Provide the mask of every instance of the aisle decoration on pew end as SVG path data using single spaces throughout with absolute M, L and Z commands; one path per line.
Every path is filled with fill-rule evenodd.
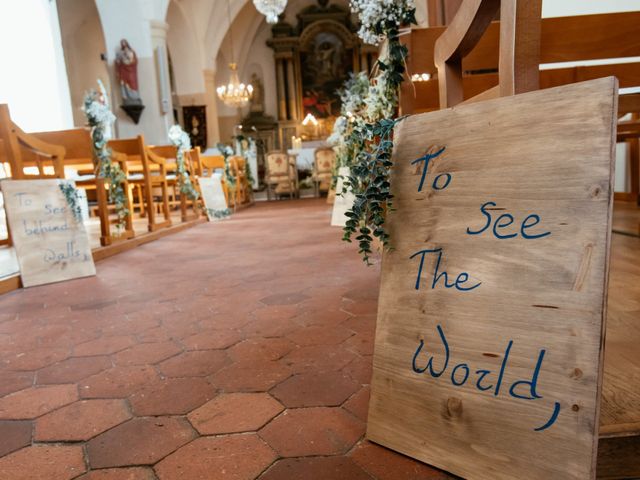
M 106 91 L 102 82 L 98 79 L 99 91 L 91 90 L 85 94 L 83 110 L 87 119 L 88 124 L 91 129 L 91 134 L 95 168 L 97 175 L 105 180 L 108 186 L 109 202 L 115 204 L 116 212 L 118 219 L 117 227 L 118 231 L 124 230 L 126 219 L 130 213 L 126 207 L 126 196 L 124 190 L 123 183 L 126 178 L 124 173 L 118 164 L 111 161 L 111 150 L 106 146 L 111 137 L 111 126 L 116 118 L 110 109 Z
M 71 181 L 61 180 L 59 184 L 59 188 L 62 193 L 63 194 L 67 204 L 72 213 L 74 218 L 78 223 L 82 222 L 82 218 L 81 197 L 80 193 Z
M 343 240 L 351 242 L 354 235 L 359 244 L 359 253 L 369 266 L 374 238 L 379 240 L 384 248 L 390 248 L 389 235 L 385 228 L 385 214 L 392 206 L 389 177 L 392 165 L 391 156 L 393 148 L 393 131 L 396 124 L 403 119 L 395 117 L 398 103 L 398 90 L 404 79 L 406 60 L 409 50 L 399 41 L 401 25 L 416 24 L 414 0 L 350 0 L 351 11 L 359 16 L 361 25 L 358 34 L 365 42 L 377 45 L 384 42 L 381 54 L 376 66 L 377 75 L 371 79 L 365 95 L 358 99 L 361 104 L 347 107 L 355 110 L 345 110 L 347 120 L 341 120 L 337 127 L 342 130 L 342 154 L 350 169 L 350 176 L 345 182 L 344 187 L 353 191 L 355 198 L 353 206 L 346 214 L 348 218 L 344 231 Z M 360 86 L 361 78 L 356 77 L 349 80 L 345 87 L 345 95 L 355 94 Z M 336 136 L 340 136 L 340 130 L 336 130 Z
M 177 148 L 176 159 L 177 175 L 180 194 L 187 197 L 191 200 L 198 200 L 200 195 L 192 183 L 191 178 L 185 164 L 185 153 L 191 149 L 191 143 L 189 135 L 182 129 L 180 125 L 173 125 L 169 130 L 168 134 L 170 142 Z

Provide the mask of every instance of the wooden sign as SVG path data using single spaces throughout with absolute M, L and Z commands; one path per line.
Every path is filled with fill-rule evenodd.
M 198 179 L 199 184 L 208 218 L 209 221 L 220 218 L 225 215 L 228 209 L 222 186 L 220 174 L 214 174 L 210 177 L 202 177 Z
M 23 286 L 28 287 L 94 275 L 96 273 L 88 237 L 79 212 L 77 220 L 60 187 L 61 183 L 74 185 L 72 181 L 55 180 L 4 180 L 0 183 L 4 197 L 8 221 L 20 269 Z
M 355 200 L 355 196 L 350 189 L 344 193 L 343 190 L 344 178 L 348 177 L 350 173 L 349 167 L 339 167 L 338 176 L 336 186 L 336 193 L 333 206 L 331 222 L 331 226 L 336 226 L 345 227 L 347 218 L 345 214 L 352 206 Z
M 392 184 L 395 210 L 389 213 L 388 223 L 393 249 L 383 257 L 368 430 L 369 439 L 467 479 L 595 479 L 612 204 L 612 177 L 618 85 L 613 77 L 463 106 L 404 119 L 396 130 Z

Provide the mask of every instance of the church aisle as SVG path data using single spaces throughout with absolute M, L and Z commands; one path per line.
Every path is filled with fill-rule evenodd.
M 350 246 L 339 241 L 341 229 L 329 227 L 330 209 L 323 199 L 259 204 L 224 221 L 199 226 L 97 263 L 98 276 L 19 291 L 0 297 L 0 471 L 3 479 L 206 479 L 320 480 L 446 479 L 450 476 L 364 440 L 380 269 L 365 267 Z

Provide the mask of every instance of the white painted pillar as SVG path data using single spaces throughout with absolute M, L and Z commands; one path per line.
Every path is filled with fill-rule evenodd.
M 218 117 L 216 74 L 213 70 L 204 70 L 203 72 L 205 85 L 205 99 L 207 123 L 207 139 L 208 147 L 215 147 L 218 142 L 220 142 L 220 133 Z

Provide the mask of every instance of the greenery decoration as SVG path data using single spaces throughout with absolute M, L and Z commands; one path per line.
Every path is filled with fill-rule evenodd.
M 225 180 L 229 190 L 233 196 L 236 189 L 236 178 L 232 175 L 229 159 L 233 154 L 233 149 L 229 146 L 222 143 L 218 143 L 217 148 L 221 154 L 224 158 L 224 172 Z
M 126 219 L 130 213 L 126 207 L 126 198 L 123 185 L 126 177 L 118 163 L 113 163 L 111 157 L 112 151 L 106 146 L 111 137 L 110 130 L 115 118 L 109 107 L 108 98 L 103 83 L 98 79 L 99 91 L 91 90 L 85 94 L 83 110 L 91 130 L 94 164 L 98 176 L 104 179 L 108 187 L 108 196 L 109 202 L 115 204 L 118 221 L 117 226 L 118 230 L 124 229 Z
M 352 77 L 345 86 L 343 96 L 353 96 L 345 111 L 335 134 L 340 138 L 337 155 L 342 157 L 346 166 L 350 167 L 350 174 L 344 184 L 345 189 L 351 189 L 355 197 L 354 205 L 346 214 L 348 218 L 344 231 L 343 240 L 350 242 L 355 238 L 359 244 L 359 252 L 366 263 L 370 264 L 373 239 L 377 238 L 385 249 L 390 247 L 390 238 L 385 228 L 386 212 L 392 208 L 392 195 L 390 191 L 390 172 L 393 165 L 391 159 L 393 147 L 393 129 L 403 118 L 396 118 L 399 88 L 404 79 L 408 49 L 399 41 L 401 25 L 416 24 L 414 0 L 351 0 L 351 10 L 359 16 L 361 25 L 359 35 L 366 42 L 374 44 L 385 43 L 376 66 L 376 76 L 370 80 L 367 89 L 362 78 Z
M 206 212 L 209 218 L 213 218 L 220 219 L 224 218 L 229 217 L 232 213 L 230 209 L 215 210 L 213 209 L 208 208 L 207 207 Z
M 174 125 L 169 130 L 169 138 L 172 144 L 177 147 L 176 159 L 177 175 L 180 193 L 185 196 L 194 201 L 198 199 L 200 195 L 192 183 L 191 178 L 185 164 L 185 153 L 191 149 L 191 143 L 188 134 L 178 125 Z
M 75 187 L 72 182 L 66 181 L 61 181 L 59 184 L 59 189 L 63 194 L 68 205 L 75 219 L 78 223 L 82 222 L 82 210 L 79 202 L 81 197 L 78 191 Z

